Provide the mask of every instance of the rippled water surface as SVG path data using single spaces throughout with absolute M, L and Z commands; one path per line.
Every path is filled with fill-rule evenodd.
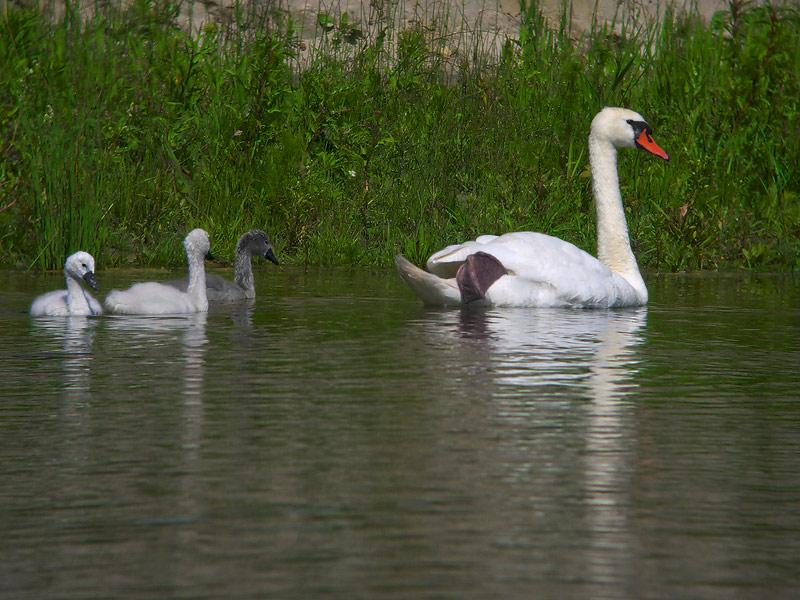
M 11 598 L 772 598 L 800 597 L 800 283 L 790 275 L 649 276 L 651 303 L 647 309 L 610 311 L 550 310 L 461 311 L 424 309 L 392 274 L 263 267 L 257 273 L 258 300 L 188 317 L 31 319 L 24 313 L 35 294 L 61 286 L 61 276 L 0 272 L 0 531 L 0 596 Z M 172 273 L 99 272 L 104 291 L 143 277 L 167 279 Z

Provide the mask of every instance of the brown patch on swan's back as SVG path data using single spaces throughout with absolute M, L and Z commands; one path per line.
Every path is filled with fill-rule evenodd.
M 464 263 L 458 270 L 456 278 L 461 295 L 462 303 L 467 304 L 485 298 L 486 293 L 493 283 L 502 276 L 507 274 L 507 270 L 497 258 L 485 252 L 478 252 L 467 257 Z

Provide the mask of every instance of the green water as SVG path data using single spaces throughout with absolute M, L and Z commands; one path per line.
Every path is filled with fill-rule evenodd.
M 548 310 L 461 311 L 425 309 L 392 274 L 263 267 L 257 274 L 258 297 L 253 305 L 232 306 L 189 317 L 30 319 L 24 312 L 35 294 L 59 287 L 61 276 L 0 272 L 0 532 L 0 598 L 38 598 L 791 598 L 800 591 L 800 281 L 792 276 L 754 275 L 648 276 L 651 302 L 647 309 L 608 311 Z M 168 279 L 174 272 L 118 273 L 99 271 L 104 291 L 142 277 Z

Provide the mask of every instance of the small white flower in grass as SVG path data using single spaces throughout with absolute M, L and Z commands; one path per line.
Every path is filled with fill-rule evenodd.
M 352 179 L 356 177 L 356 171 L 354 170 L 349 170 L 348 173 Z

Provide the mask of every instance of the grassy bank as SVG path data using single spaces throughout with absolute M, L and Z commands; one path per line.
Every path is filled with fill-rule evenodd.
M 7 267 L 58 268 L 68 253 L 80 248 L 92 252 L 102 267 L 182 263 L 180 239 L 192 226 L 208 228 L 217 254 L 230 257 L 238 234 L 255 225 L 270 232 L 284 261 L 385 266 L 398 251 L 419 262 L 440 246 L 480 234 L 532 229 L 552 233 L 594 253 L 594 218 L 585 143 L 591 118 L 602 105 L 624 105 L 645 114 L 672 160 L 666 165 L 633 151 L 621 157 L 621 179 L 635 249 L 643 266 L 666 270 L 722 267 L 799 268 L 800 262 L 800 12 L 797 8 L 753 7 L 737 2 L 707 25 L 694 16 L 666 17 L 662 25 L 628 20 L 613 29 L 599 26 L 576 41 L 562 28 L 548 29 L 534 6 L 527 6 L 521 34 L 493 56 L 451 45 L 449 33 L 421 27 L 398 31 L 375 24 L 369 32 L 350 22 L 326 22 L 327 40 L 306 69 L 292 62 L 299 43 L 288 22 L 282 27 L 209 27 L 194 37 L 181 31 L 169 6 L 139 0 L 124 11 L 108 11 L 84 22 L 69 13 L 58 23 L 32 12 L 10 8 L 0 23 L 0 260 Z

